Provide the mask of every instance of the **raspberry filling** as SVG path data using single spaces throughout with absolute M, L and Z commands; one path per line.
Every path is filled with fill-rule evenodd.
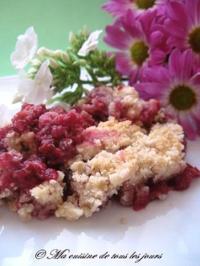
M 179 174 L 166 181 L 162 181 L 155 183 L 154 184 L 151 180 L 146 184 L 141 186 L 135 187 L 133 185 L 126 183 L 122 186 L 118 195 L 119 202 L 124 206 L 132 206 L 134 210 L 138 211 L 146 207 L 148 204 L 150 202 L 157 199 L 164 199 L 170 190 L 171 191 L 175 190 L 177 191 L 181 191 L 187 189 L 190 185 L 193 180 L 199 177 L 200 177 L 200 170 L 188 164 L 182 173 Z
M 124 87 L 120 86 L 116 90 L 120 96 L 113 94 L 113 89 L 106 87 L 100 87 L 95 89 L 90 92 L 84 102 L 76 106 L 77 110 L 83 110 L 92 115 L 93 119 L 98 122 L 107 120 L 109 116 L 113 116 L 119 120 L 126 120 L 126 119 L 136 122 L 141 121 L 145 127 L 150 127 L 155 121 L 156 116 L 160 109 L 160 105 L 159 101 L 154 99 L 146 102 L 142 102 L 140 109 L 137 114 L 130 112 L 135 110 L 133 105 L 133 107 L 128 103 L 124 101 L 124 97 L 129 96 L 127 98 L 131 96 L 135 97 L 136 96 L 131 94 L 123 96 L 122 91 Z
M 43 105 L 38 105 L 24 104 L 20 112 L 19 112 L 13 117 L 11 125 L 0 129 L 0 169 L 1 173 L 0 184 L 0 191 L 3 191 L 5 188 L 13 190 L 25 190 L 30 189 L 46 180 L 57 179 L 58 175 L 56 171 L 65 166 L 63 165 L 76 155 L 76 145 L 82 141 L 82 132 L 84 128 L 94 124 L 94 121 L 90 115 L 84 111 L 77 112 L 77 111 L 73 109 L 67 112 L 61 108 L 56 108 L 48 109 Z
M 37 157 L 29 158 L 28 160 L 24 160 L 20 153 L 12 151 L 13 152 L 5 152 L 0 154 L 0 167 L 1 171 L 0 188 L 0 192 L 7 188 L 11 190 L 23 190 L 30 189 L 39 184 L 45 181 L 52 179 L 57 179 L 58 175 L 56 170 L 49 168 Z

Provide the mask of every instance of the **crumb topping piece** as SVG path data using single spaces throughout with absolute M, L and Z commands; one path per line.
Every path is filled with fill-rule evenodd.
M 34 205 L 32 204 L 24 204 L 23 207 L 20 208 L 17 212 L 21 219 L 25 221 L 30 220 L 32 216 L 32 213 L 34 209 Z
M 133 120 L 139 116 L 142 110 L 144 105 L 144 101 L 143 100 L 139 98 L 139 96 L 138 92 L 131 87 L 127 86 L 122 86 L 124 87 L 119 87 L 114 90 L 113 91 L 113 96 L 114 100 L 110 103 L 109 108 L 109 114 L 118 117 L 126 117 L 126 119 L 128 119 Z
M 72 185 L 74 192 L 78 198 L 79 207 L 82 209 L 85 216 L 89 216 L 100 209 L 101 206 L 105 204 L 112 195 L 115 194 L 122 184 L 127 181 L 134 185 L 145 183 L 149 178 L 153 178 L 154 182 L 167 179 L 183 170 L 185 166 L 184 156 L 183 131 L 179 125 L 171 123 L 168 123 L 163 125 L 157 124 L 151 130 L 149 134 L 140 132 L 139 137 L 135 139 L 129 146 L 114 153 L 104 150 L 95 155 L 93 158 L 86 161 L 80 160 L 75 161 L 71 166 L 72 173 Z
M 36 201 L 42 205 L 51 204 L 58 206 L 62 201 L 63 193 L 63 189 L 64 185 L 62 182 L 63 176 L 60 171 L 58 180 L 54 180 L 46 181 L 30 190 L 30 193 L 31 195 Z
M 29 132 L 21 134 L 21 135 L 17 133 L 13 132 L 9 132 L 11 133 L 8 133 L 5 139 L 5 143 L 9 151 L 10 150 L 15 150 L 19 152 L 28 151 L 33 152 L 31 153 L 36 152 L 36 146 L 35 135 L 33 132 Z
M 70 202 L 65 202 L 59 206 L 55 213 L 55 216 L 59 218 L 64 218 L 70 221 L 78 220 L 83 214 L 83 210 L 77 206 Z
M 108 121 L 99 123 L 98 126 L 93 126 L 88 128 L 84 130 L 83 135 L 84 139 L 82 143 L 77 146 L 78 157 L 84 159 L 82 160 L 87 160 L 93 157 L 98 153 L 103 150 L 111 152 L 115 152 L 120 149 L 128 146 L 137 141 L 142 136 L 145 131 L 143 128 L 137 125 L 133 124 L 129 120 L 118 122 L 114 117 L 110 117 Z

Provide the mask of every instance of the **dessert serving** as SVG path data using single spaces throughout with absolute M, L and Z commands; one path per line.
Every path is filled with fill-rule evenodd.
M 109 0 L 103 6 L 104 10 L 113 16 L 114 23 L 105 27 L 104 41 L 116 50 L 108 51 L 99 49 L 97 45 L 103 30 L 91 32 L 84 29 L 77 34 L 71 33 L 67 50 L 52 50 L 42 47 L 38 48 L 38 38 L 33 27 L 28 28 L 23 35 L 18 36 L 15 49 L 11 56 L 12 64 L 18 72 L 19 80 L 14 102 L 20 102 L 21 109 L 8 124 L 0 128 L 0 201 L 25 219 L 34 217 L 42 219 L 52 216 L 69 220 L 76 220 L 82 217 L 89 217 L 102 209 L 111 201 L 116 201 L 121 205 L 137 210 L 144 208 L 151 200 L 163 200 L 170 190 L 186 190 L 195 178 L 200 177 L 200 171 L 186 162 L 185 156 L 187 139 L 194 140 L 200 135 L 200 64 L 199 55 L 200 17 L 195 10 L 200 10 L 199 1 L 182 0 L 160 1 L 123 1 Z M 186 18 L 183 26 L 183 17 Z M 174 32 L 174 24 L 177 30 Z
M 66 109 L 59 107 L 48 108 L 43 105 L 24 104 L 19 112 L 15 114 L 11 122 L 0 129 L 0 200 L 24 219 L 35 217 L 41 219 L 51 216 L 62 217 L 68 220 L 76 220 L 82 217 L 89 217 L 107 205 L 108 201 L 113 200 L 124 206 L 128 206 L 136 210 L 142 209 L 151 201 L 157 199 L 164 199 L 170 190 L 183 190 L 189 187 L 192 180 L 200 176 L 200 171 L 185 162 L 185 139 L 182 127 L 167 117 L 156 100 L 145 101 L 140 98 L 134 88 L 120 85 L 114 88 L 104 86 L 94 89 L 73 106 Z

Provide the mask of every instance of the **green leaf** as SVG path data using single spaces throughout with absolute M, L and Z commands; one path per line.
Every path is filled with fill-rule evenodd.
M 53 99 L 49 102 L 51 103 L 56 102 L 58 101 L 67 103 L 71 105 L 73 105 L 79 100 L 82 98 L 84 91 L 83 87 L 82 86 L 78 86 L 74 91 L 68 91 L 59 96 L 52 98 Z

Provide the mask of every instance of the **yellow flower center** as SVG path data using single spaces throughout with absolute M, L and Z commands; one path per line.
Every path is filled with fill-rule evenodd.
M 131 59 L 132 57 L 133 62 L 139 66 L 141 66 L 146 59 L 147 59 L 149 54 L 148 53 L 148 46 L 142 41 L 138 41 L 136 42 L 131 46 L 130 50 L 131 54 Z
M 194 91 L 189 86 L 183 85 L 177 85 L 172 91 L 169 96 L 169 101 L 173 107 L 179 111 L 185 111 L 191 109 L 197 102 L 196 95 Z
M 200 54 L 200 27 L 196 28 L 189 34 L 189 43 L 191 47 L 194 52 Z
M 135 3 L 139 9 L 147 9 L 153 7 L 156 1 L 157 0 L 135 0 Z

